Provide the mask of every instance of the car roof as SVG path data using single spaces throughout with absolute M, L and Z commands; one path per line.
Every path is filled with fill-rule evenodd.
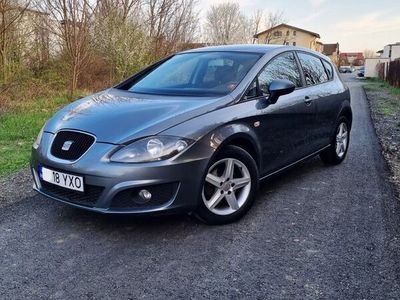
M 257 44 L 237 44 L 235 45 L 230 45 L 212 46 L 193 49 L 181 52 L 181 53 L 200 52 L 226 51 L 244 52 L 253 53 L 257 53 L 264 54 L 272 50 L 282 47 L 284 47 L 283 45 Z
M 330 61 L 329 57 L 319 52 L 312 50 L 308 48 L 287 45 L 265 44 L 236 44 L 234 45 L 225 45 L 204 47 L 187 50 L 179 53 L 212 52 L 223 51 L 232 52 L 253 53 L 257 53 L 263 55 L 273 50 L 280 49 L 284 52 L 286 50 L 307 52 L 318 56 L 328 61 Z

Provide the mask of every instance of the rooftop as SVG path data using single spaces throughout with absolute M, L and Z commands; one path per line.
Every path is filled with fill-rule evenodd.
M 322 53 L 325 55 L 332 55 L 333 53 L 337 53 L 339 50 L 339 44 L 337 43 L 333 43 L 331 44 L 323 44 L 323 49 Z
M 254 35 L 255 38 L 259 37 L 258 36 L 263 34 L 274 30 L 280 27 L 284 27 L 291 28 L 291 29 L 304 32 L 314 36 L 318 38 L 320 38 L 320 35 L 317 33 L 310 31 L 297 27 L 288 24 L 282 23 L 269 29 L 263 31 Z

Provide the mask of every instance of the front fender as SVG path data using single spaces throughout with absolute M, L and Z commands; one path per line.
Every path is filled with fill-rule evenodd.
M 261 145 L 257 142 L 258 140 L 253 128 L 247 124 L 243 123 L 235 123 L 233 124 L 228 124 L 214 130 L 211 134 L 206 136 L 205 138 L 210 140 L 210 144 L 214 151 L 214 155 L 217 155 L 220 150 L 224 148 L 225 145 L 231 144 L 242 147 L 252 155 L 258 166 L 260 166 L 261 162 Z
M 196 140 L 196 142 L 193 146 L 176 159 L 182 160 L 205 159 L 212 160 L 225 145 L 232 144 L 243 148 L 252 155 L 258 166 L 262 164 L 261 147 L 259 143 L 255 132 L 253 128 L 244 122 L 236 122 L 222 125 L 196 138 L 190 137 Z M 183 135 L 183 132 L 180 132 L 176 130 L 169 130 L 163 133 L 170 135 L 181 136 L 187 137 L 187 135 Z

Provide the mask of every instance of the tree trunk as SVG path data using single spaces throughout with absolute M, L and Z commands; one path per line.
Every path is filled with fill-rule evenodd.
M 74 98 L 77 88 L 79 76 L 79 65 L 78 58 L 75 57 L 73 61 L 72 72 L 71 77 L 70 94 L 69 96 L 71 101 Z

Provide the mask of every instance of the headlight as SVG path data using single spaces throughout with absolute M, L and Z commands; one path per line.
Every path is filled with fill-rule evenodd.
M 136 163 L 143 162 L 157 161 L 167 159 L 172 157 L 185 150 L 194 141 L 187 139 L 178 137 L 170 136 L 153 136 L 155 137 L 150 137 L 134 142 L 131 144 L 126 146 L 119 150 L 111 156 L 111 161 L 116 162 Z
M 43 126 L 40 131 L 33 145 L 34 150 L 35 149 L 39 149 L 38 148 L 41 142 L 44 130 L 44 127 L 46 126 Z

